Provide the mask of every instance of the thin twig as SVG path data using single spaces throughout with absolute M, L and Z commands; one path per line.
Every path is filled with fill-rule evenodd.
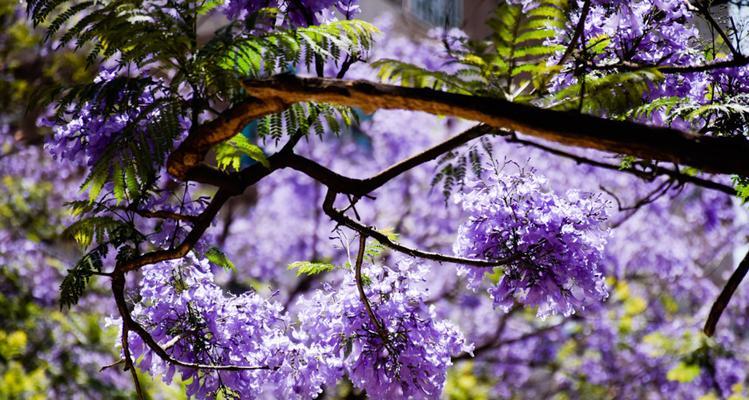
M 355 263 L 355 278 L 357 289 L 360 299 L 364 305 L 369 317 L 375 326 L 377 332 L 386 346 L 389 341 L 387 331 L 382 323 L 374 312 L 363 288 L 362 269 L 363 259 L 365 251 L 367 235 L 361 234 L 359 236 L 359 246 Z
M 735 189 L 729 186 L 710 180 L 682 173 L 676 170 L 663 167 L 656 165 L 646 165 L 650 171 L 642 170 L 632 167 L 624 167 L 620 165 L 612 164 L 603 162 L 575 154 L 539 143 L 514 136 L 507 139 L 508 142 L 515 143 L 535 148 L 551 154 L 572 160 L 579 164 L 584 164 L 599 168 L 631 174 L 647 181 L 651 181 L 656 177 L 660 175 L 668 176 L 678 181 L 693 184 L 724 193 L 732 196 L 736 195 Z
M 585 26 L 585 22 L 589 13 L 591 6 L 591 0 L 585 0 L 581 12 L 580 16 L 573 35 L 564 53 L 560 59 L 556 64 L 561 66 L 572 53 L 578 41 L 581 37 L 583 33 Z
M 434 261 L 488 268 L 498 267 L 503 266 L 519 258 L 519 254 L 501 259 L 489 261 L 450 256 L 438 253 L 428 252 L 408 247 L 392 241 L 384 234 L 373 228 L 365 226 L 343 214 L 341 211 L 333 207 L 335 199 L 337 193 L 329 189 L 323 202 L 323 211 L 332 219 L 341 225 L 346 226 L 360 234 L 375 239 L 383 245 L 391 249 L 410 256 Z

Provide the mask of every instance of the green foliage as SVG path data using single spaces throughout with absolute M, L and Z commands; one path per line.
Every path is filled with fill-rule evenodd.
M 109 216 L 94 216 L 81 219 L 68 226 L 63 233 L 63 237 L 68 237 L 72 238 L 78 243 L 81 248 L 85 249 L 89 247 L 93 242 L 100 243 L 106 242 L 108 237 L 119 235 L 121 230 L 131 229 L 128 225 Z
M 100 245 L 82 257 L 74 267 L 68 270 L 68 273 L 61 283 L 60 288 L 60 309 L 70 308 L 78 302 L 85 291 L 91 277 L 102 271 L 103 265 L 103 258 L 107 256 L 108 248 L 106 245 Z
M 334 270 L 335 266 L 333 264 L 324 262 L 299 261 L 291 263 L 288 267 L 288 270 L 296 270 L 296 276 L 305 275 L 311 276 L 316 275 Z
M 191 29 L 192 24 L 184 23 L 194 19 L 202 2 L 197 1 L 175 4 L 176 15 L 158 7 L 144 7 L 140 1 L 134 0 L 94 1 L 33 0 L 27 3 L 27 10 L 34 23 L 38 24 L 50 20 L 47 39 L 57 35 L 62 46 L 72 42 L 77 48 L 86 47 L 90 49 L 89 59 L 93 60 L 100 55 L 107 59 L 116 55 L 124 61 L 138 64 L 151 54 L 158 54 L 162 57 L 182 57 L 194 45 Z
M 173 142 L 182 132 L 180 118 L 184 113 L 181 99 L 167 96 L 150 101 L 144 100 L 144 95 L 151 98 L 155 83 L 149 78 L 122 76 L 113 79 L 67 87 L 56 87 L 39 94 L 39 101 L 43 103 L 55 100 L 57 118 L 63 118 L 64 114 L 80 112 L 83 106 L 91 108 L 90 113 L 103 115 L 103 119 L 115 116 L 128 122 L 114 135 L 100 156 L 89 169 L 88 174 L 81 187 L 82 190 L 87 190 L 92 201 L 100 196 L 104 187 L 108 182 L 112 183 L 114 196 L 118 203 L 127 200 L 132 203 L 137 202 L 156 179 L 156 174 L 166 160 L 166 156 L 173 146 Z M 72 132 L 84 136 L 88 132 Z
M 466 62 L 475 64 L 491 84 L 497 88 L 504 87 L 507 94 L 512 93 L 512 84 L 513 78 L 525 75 L 538 86 L 545 82 L 545 77 L 559 68 L 547 65 L 546 58 L 565 48 L 558 45 L 550 45 L 544 43 L 555 38 L 557 29 L 563 28 L 567 21 L 566 14 L 567 0 L 543 0 L 535 7 L 524 13 L 521 5 L 503 5 L 498 8 L 489 23 L 492 33 L 489 43 L 477 44 L 473 46 L 476 57 L 467 57 Z
M 523 12 L 521 5 L 501 4 L 488 23 L 493 32 L 487 41 L 466 41 L 459 46 L 466 49 L 451 49 L 451 53 L 460 66 L 452 73 L 430 71 L 420 67 L 394 60 L 385 59 L 379 60 L 373 64 L 379 71 L 380 79 L 399 83 L 406 86 L 425 87 L 460 93 L 485 95 L 523 102 L 528 101 L 527 92 L 529 87 L 540 88 L 561 68 L 547 64 L 547 59 L 564 48 L 558 45 L 546 44 L 557 35 L 555 29 L 562 28 L 566 22 L 567 0 L 543 0 L 535 7 Z
M 492 382 L 482 379 L 475 374 L 472 361 L 459 364 L 454 368 L 449 369 L 445 386 L 445 395 L 448 400 L 489 400 L 492 389 Z
M 0 225 L 10 232 L 25 236 L 34 242 L 51 241 L 58 237 L 60 220 L 62 216 L 61 210 L 49 209 L 46 199 L 55 189 L 51 183 L 47 182 L 38 183 L 6 175 L 0 181 Z
M 749 131 L 746 127 L 749 120 L 749 96 L 745 94 L 731 95 L 721 96 L 707 103 L 697 103 L 688 99 L 679 97 L 664 97 L 653 100 L 630 111 L 628 115 L 637 118 L 651 118 L 656 112 L 660 113 L 666 122 L 681 121 L 689 123 L 693 129 L 702 133 L 719 136 L 740 134 L 747 135 Z
M 628 112 L 632 107 L 644 102 L 643 96 L 649 89 L 649 84 L 663 79 L 663 75 L 655 69 L 644 69 L 639 71 L 616 73 L 603 75 L 597 74 L 592 74 L 579 78 L 578 82 L 563 89 L 543 101 L 547 107 L 552 109 L 566 111 L 577 109 L 585 113 L 607 113 L 611 115 L 616 115 Z
M 86 213 L 92 212 L 97 209 L 96 203 L 87 203 L 90 205 L 84 208 L 84 202 L 77 202 L 72 206 L 75 211 L 83 214 L 84 216 L 72 224 L 63 232 L 62 237 L 72 237 L 84 249 L 95 243 L 96 245 L 88 252 L 70 269 L 60 285 L 61 296 L 60 300 L 61 308 L 69 308 L 76 304 L 85 291 L 91 277 L 102 272 L 103 262 L 109 251 L 110 247 L 117 249 L 116 263 L 126 262 L 136 256 L 138 245 L 145 240 L 143 235 L 135 229 L 133 225 L 107 216 L 87 216 Z
M 619 168 L 620 170 L 624 170 L 632 168 L 634 164 L 637 160 L 634 156 L 625 155 L 621 157 L 620 162 Z
M 270 164 L 263 151 L 260 147 L 254 144 L 250 143 L 248 138 L 243 135 L 239 134 L 226 141 L 216 146 L 215 149 L 217 163 L 220 169 L 225 170 L 230 167 L 238 171 L 240 168 L 242 156 L 246 156 L 260 163 L 267 168 L 270 168 Z
M 235 32 L 235 23 L 231 23 L 219 31 L 203 46 L 196 51 L 195 58 L 191 66 L 194 70 L 196 84 L 204 88 L 206 96 L 217 96 L 232 100 L 244 98 L 246 94 L 240 84 L 241 80 L 247 78 L 254 78 L 291 71 L 298 67 L 310 68 L 314 62 L 331 62 L 338 64 L 347 58 L 352 59 L 364 58 L 373 45 L 373 35 L 378 31 L 373 25 L 358 20 L 336 21 L 328 24 L 295 29 L 274 31 L 263 35 L 249 35 Z
M 104 327 L 101 321 L 101 314 L 82 310 L 72 313 L 67 313 L 41 306 L 31 293 L 32 288 L 22 282 L 25 278 L 2 265 L 0 269 L 0 281 L 6 289 L 0 295 L 0 321 L 4 321 L 0 329 L 0 399 L 26 399 L 41 400 L 50 398 L 52 392 L 59 398 L 69 398 L 77 396 L 85 398 L 103 398 L 117 400 L 133 399 L 135 394 L 132 388 L 119 389 L 98 372 L 102 365 L 80 362 L 80 355 L 93 356 L 99 359 L 119 359 L 119 351 L 111 346 L 118 340 L 118 328 L 114 326 Z M 150 393 L 160 393 L 168 398 L 184 399 L 184 388 L 180 391 L 166 386 L 159 379 L 143 373 L 140 380 Z
M 732 176 L 732 181 L 736 190 L 738 199 L 741 199 L 744 204 L 749 200 L 749 178 L 736 176 Z
M 115 199 L 119 202 L 126 198 L 135 203 L 142 195 L 144 190 L 150 187 L 156 179 L 156 174 L 166 160 L 166 156 L 173 146 L 173 142 L 182 131 L 179 121 L 180 110 L 177 104 L 167 101 L 157 101 L 145 109 L 125 127 L 121 133 L 116 135 L 93 166 L 82 185 L 82 189 L 89 189 L 89 200 L 97 198 L 107 181 L 113 182 Z M 155 112 L 157 106 L 159 111 Z
M 35 120 L 45 110 L 35 107 L 28 108 L 29 99 L 35 91 L 46 90 L 61 84 L 72 84 L 89 81 L 92 77 L 92 68 L 86 65 L 85 58 L 77 55 L 69 49 L 62 48 L 51 51 L 40 52 L 40 45 L 43 39 L 42 29 L 33 29 L 24 18 L 19 18 L 17 11 L 20 6 L 19 2 L 11 0 L 0 0 L 0 32 L 3 32 L 3 41 L 0 47 L 0 59 L 2 59 L 2 75 L 0 75 L 0 107 L 5 118 L 5 122 L 10 124 L 11 132 L 18 130 L 28 139 L 46 133 L 46 128 L 36 127 Z
M 286 134 L 300 134 L 305 135 L 313 131 L 318 137 L 322 137 L 326 131 L 338 134 L 342 132 L 344 126 L 354 126 L 359 123 L 358 114 L 350 107 L 326 104 L 306 103 L 296 103 L 282 112 L 269 115 L 260 119 L 258 123 L 258 136 L 263 139 L 269 138 L 277 141 Z
M 470 94 L 477 90 L 480 81 L 475 81 L 467 80 L 467 78 L 479 76 L 475 70 L 471 68 L 465 68 L 453 74 L 439 71 L 431 71 L 402 61 L 391 59 L 381 59 L 370 64 L 373 68 L 378 69 L 378 78 L 383 81 L 397 83 L 403 86 L 423 88 L 428 88 L 463 94 Z
M 218 56 L 220 66 L 243 77 L 256 77 L 278 71 L 285 71 L 291 66 L 304 66 L 309 69 L 314 62 L 315 57 L 338 62 L 346 55 L 353 57 L 363 57 L 373 46 L 373 35 L 379 31 L 369 23 L 359 20 L 343 20 L 317 26 L 313 26 L 284 31 L 276 31 L 260 36 L 247 36 L 236 38 L 226 35 L 217 35 L 215 39 L 208 43 L 201 54 L 207 55 L 211 58 Z
M 212 247 L 205 253 L 205 257 L 212 263 L 223 268 L 228 271 L 236 271 L 236 268 L 234 264 L 223 251 L 216 247 Z
M 376 259 L 383 255 L 383 254 L 387 249 L 387 247 L 383 245 L 378 241 L 374 240 L 369 240 L 366 245 L 364 255 L 369 258 L 370 262 L 374 263 Z M 390 229 L 380 229 L 379 233 L 383 234 L 392 242 L 397 242 L 399 236 L 394 230 Z
M 493 146 L 489 137 L 483 137 L 479 139 L 479 143 L 471 146 L 463 151 L 457 150 L 449 152 L 444 155 L 437 160 L 437 171 L 431 182 L 431 187 L 434 188 L 441 184 L 441 190 L 446 202 L 453 193 L 455 189 L 462 189 L 466 178 L 470 176 L 477 178 L 482 178 L 483 156 L 492 157 Z

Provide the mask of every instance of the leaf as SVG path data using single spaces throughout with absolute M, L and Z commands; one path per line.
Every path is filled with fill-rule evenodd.
M 78 243 L 80 247 L 85 249 L 95 241 L 98 243 L 102 243 L 113 233 L 120 228 L 126 225 L 124 223 L 108 216 L 93 216 L 95 217 L 83 218 L 73 223 L 62 232 L 62 236 L 72 238 Z
M 608 35 L 604 34 L 600 34 L 592 38 L 587 42 L 586 46 L 588 50 L 594 54 L 602 54 L 611 43 L 611 39 Z
M 66 203 L 65 202 L 65 206 L 69 208 L 70 215 L 74 217 L 78 217 L 84 214 L 94 211 L 98 211 L 98 203 L 93 202 L 85 200 L 87 201 L 74 201 Z
M 115 197 L 116 203 L 118 205 L 124 200 L 126 196 L 125 189 L 125 178 L 123 170 L 120 163 L 115 163 L 114 168 L 112 180 L 113 180 L 113 193 Z
M 377 241 L 371 241 L 366 244 L 365 250 L 365 255 L 371 259 L 375 259 L 383 254 L 386 249 L 386 247 Z M 384 235 L 392 242 L 397 242 L 399 236 L 392 228 L 386 228 L 378 231 Z
M 746 178 L 737 176 L 733 176 L 732 180 L 735 189 L 737 193 L 737 197 L 742 200 L 742 203 L 746 203 L 749 199 L 749 178 Z
M 397 83 L 404 86 L 420 88 L 428 88 L 463 94 L 471 94 L 477 86 L 485 84 L 483 81 L 468 81 L 459 76 L 438 71 L 431 71 L 415 65 L 392 59 L 379 59 L 371 64 L 372 67 L 378 70 L 377 76 L 381 81 Z M 481 58 L 474 56 L 467 56 L 467 64 L 472 62 L 483 63 Z
M 315 262 L 307 261 L 299 261 L 291 263 L 288 267 L 288 270 L 296 270 L 296 276 L 305 275 L 310 276 L 320 274 L 320 273 L 332 271 L 336 267 L 332 264 L 328 263 Z
M 223 268 L 228 271 L 236 271 L 236 268 L 232 261 L 228 258 L 224 252 L 216 247 L 212 247 L 205 253 L 205 257 L 212 263 Z
M 241 157 L 245 155 L 258 162 L 267 168 L 270 168 L 270 164 L 262 149 L 258 146 L 249 142 L 248 138 L 240 133 L 230 139 L 216 146 L 216 157 L 217 163 L 220 169 L 225 170 L 230 167 L 235 170 L 239 170 L 241 166 Z
M 94 272 L 101 272 L 103 265 L 103 259 L 107 253 L 107 246 L 99 246 L 82 257 L 73 268 L 68 270 L 68 274 L 61 283 L 60 288 L 60 309 L 70 308 L 77 303 L 87 287 L 90 277 L 94 275 Z
M 667 379 L 671 381 L 676 381 L 682 383 L 687 383 L 692 381 L 699 376 L 701 371 L 699 365 L 695 364 L 688 364 L 682 361 L 673 368 L 667 372 Z
M 373 35 L 379 31 L 372 24 L 359 20 L 344 20 L 284 31 L 276 31 L 263 35 L 244 36 L 238 40 L 229 35 L 225 36 L 219 35 L 205 46 L 198 63 L 209 67 L 216 65 L 228 72 L 232 72 L 244 77 L 254 77 L 284 72 L 289 68 L 302 64 L 309 68 L 317 56 L 324 61 L 340 62 L 346 55 L 361 57 L 370 50 L 374 42 Z

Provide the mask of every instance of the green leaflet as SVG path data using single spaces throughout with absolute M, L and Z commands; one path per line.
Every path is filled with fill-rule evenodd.
M 216 247 L 212 247 L 205 253 L 205 257 L 212 263 L 223 268 L 228 271 L 236 271 L 236 268 L 234 264 L 226 255 L 223 251 Z
M 243 134 L 239 134 L 226 141 L 216 146 L 216 160 L 220 169 L 225 170 L 231 167 L 235 170 L 239 171 L 241 163 L 241 157 L 245 155 L 258 162 L 267 168 L 270 168 L 270 164 L 262 149 L 258 146 L 249 142 L 249 140 Z
M 255 77 L 284 71 L 288 65 L 302 64 L 308 68 L 312 66 L 315 55 L 325 60 L 340 61 L 344 55 L 362 55 L 368 52 L 374 43 L 373 35 L 378 32 L 377 28 L 366 22 L 359 20 L 341 20 L 322 25 L 300 28 L 292 30 L 272 32 L 266 35 L 252 36 L 236 39 L 227 39 L 223 41 L 213 41 L 207 44 L 203 54 L 211 58 L 218 57 L 220 67 L 246 77 Z
M 73 268 L 68 270 L 68 273 L 61 283 L 60 288 L 60 309 L 70 308 L 77 303 L 85 291 L 89 281 L 94 272 L 101 272 L 103 265 L 102 259 L 107 255 L 107 245 L 100 246 L 83 256 Z
M 302 261 L 292 262 L 288 267 L 288 270 L 296 270 L 296 276 L 305 275 L 310 276 L 320 274 L 320 273 L 332 271 L 335 267 L 333 264 L 320 262 Z

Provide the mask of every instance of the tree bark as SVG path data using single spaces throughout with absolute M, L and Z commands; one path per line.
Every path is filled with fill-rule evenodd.
M 668 128 L 655 127 L 633 122 L 613 120 L 578 113 L 549 110 L 495 98 L 457 94 L 422 88 L 412 88 L 361 81 L 351 81 L 323 78 L 304 78 L 292 75 L 279 75 L 268 79 L 244 81 L 244 87 L 252 97 L 249 101 L 236 106 L 215 120 L 196 128 L 170 157 L 168 165 L 169 173 L 182 180 L 191 168 L 199 164 L 211 147 L 234 136 L 250 120 L 281 111 L 296 103 L 310 101 L 357 107 L 369 113 L 381 109 L 399 109 L 425 112 L 437 115 L 448 115 L 481 122 L 495 128 L 513 131 L 566 145 L 629 155 L 644 159 L 670 162 L 691 166 L 706 172 L 749 176 L 749 142 L 743 137 L 710 137 Z

